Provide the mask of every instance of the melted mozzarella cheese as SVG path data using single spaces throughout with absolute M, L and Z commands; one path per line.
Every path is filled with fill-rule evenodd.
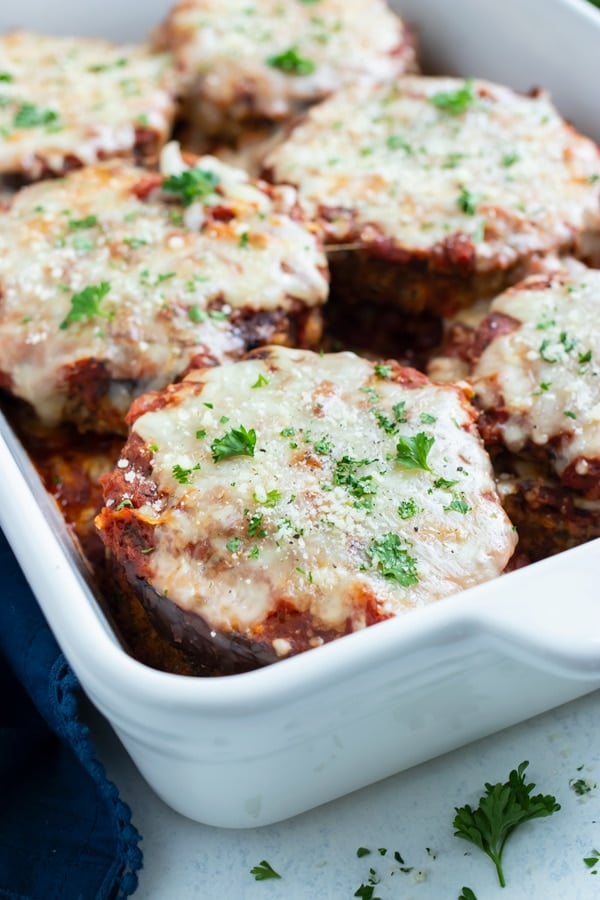
M 381 236 L 411 253 L 424 254 L 457 233 L 469 236 L 475 244 L 477 269 L 505 268 L 539 251 L 548 252 L 600 234 L 600 153 L 595 144 L 567 127 L 545 94 L 534 98 L 521 96 L 508 89 L 482 81 L 466 82 L 455 79 L 405 77 L 392 86 L 360 87 L 344 90 L 312 110 L 285 141 L 266 158 L 275 181 L 298 185 L 302 203 L 312 217 L 325 215 L 331 240 L 377 243 Z
M 201 105 L 197 116 L 202 125 L 218 131 L 223 121 L 236 116 L 236 105 L 246 114 L 277 119 L 290 115 L 300 103 L 318 100 L 345 84 L 371 80 L 388 80 L 414 65 L 414 53 L 400 19 L 390 11 L 384 0 L 321 0 L 318 4 L 264 0 L 259 4 L 238 0 L 187 0 L 173 8 L 158 37 L 173 52 L 187 89 Z
M 516 330 L 495 338 L 489 345 L 474 368 L 471 378 L 479 402 L 484 409 L 505 409 L 509 415 L 502 423 L 503 440 L 510 451 L 519 452 L 528 443 L 547 448 L 549 457 L 558 475 L 576 459 L 583 468 L 580 474 L 586 474 L 586 461 L 600 459 L 600 331 L 592 325 L 600 320 L 600 271 L 578 266 L 545 279 L 533 277 L 494 300 L 490 311 L 507 315 L 519 322 Z
M 365 596 L 372 595 L 382 614 L 396 614 L 431 602 L 500 574 L 514 550 L 515 534 L 498 501 L 490 463 L 473 426 L 474 411 L 459 388 L 425 383 L 409 387 L 378 375 L 373 363 L 348 353 L 320 356 L 307 352 L 272 347 L 258 358 L 194 373 L 165 399 L 165 406 L 142 414 L 131 427 L 152 453 L 151 476 L 139 470 L 134 459 L 124 458 L 118 463 L 132 492 L 108 500 L 108 509 L 135 496 L 157 496 L 131 512 L 152 527 L 153 552 L 143 558 L 150 567 L 152 585 L 181 608 L 201 615 L 215 628 L 253 633 L 283 597 L 323 627 L 343 631 L 348 620 L 353 630 L 366 626 Z M 234 455 L 215 461 L 215 448 L 224 436 L 242 427 L 257 436 L 252 455 Z M 398 443 L 431 440 L 425 468 L 404 466 L 396 460 Z M 414 579 L 386 574 L 374 548 L 381 542 L 401 549 L 395 565 L 413 571 Z M 154 494 L 143 490 L 148 478 L 158 488 Z
M 0 65 L 3 77 L 0 87 L 0 172 L 20 172 L 35 178 L 47 170 L 61 174 L 76 159 L 83 165 L 114 156 L 132 157 L 138 142 L 135 130 L 142 129 L 154 133 L 158 147 L 165 141 L 170 131 L 174 115 L 174 75 L 169 55 L 153 53 L 145 46 L 120 46 L 96 39 L 53 37 L 21 32 L 0 36 Z
M 196 354 L 206 352 L 218 361 L 244 353 L 244 339 L 230 319 L 238 310 L 272 312 L 320 305 L 327 296 L 326 262 L 315 231 L 293 217 L 296 193 L 287 188 L 269 192 L 250 182 L 246 174 L 207 156 L 197 161 L 198 168 L 219 180 L 214 192 L 184 208 L 175 195 L 155 191 L 144 201 L 134 191 L 149 175 L 143 170 L 117 163 L 81 169 L 60 180 L 39 183 L 21 190 L 0 220 L 0 369 L 11 378 L 13 392 L 33 405 L 42 420 L 53 425 L 63 416 L 65 401 L 60 369 L 79 360 L 94 359 L 105 363 L 114 382 L 121 382 L 122 399 L 115 384 L 115 403 L 125 412 L 134 391 L 162 387 L 182 373 Z M 105 284 L 109 288 L 100 301 L 75 318 L 78 294 Z M 207 219 L 214 206 L 226 211 L 223 221 Z M 171 169 L 181 157 L 170 152 Z

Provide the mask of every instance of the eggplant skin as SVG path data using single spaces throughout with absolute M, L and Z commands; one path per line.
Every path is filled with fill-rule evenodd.
M 203 617 L 195 613 L 184 611 L 143 579 L 134 577 L 135 586 L 134 590 L 145 609 L 152 624 L 165 639 L 180 649 L 191 658 L 202 660 L 203 666 L 214 675 L 226 675 L 239 674 L 269 665 L 279 660 L 271 644 L 255 642 L 236 632 L 217 631 L 208 624 Z

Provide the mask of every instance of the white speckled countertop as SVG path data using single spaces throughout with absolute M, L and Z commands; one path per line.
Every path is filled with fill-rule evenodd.
M 359 886 L 367 883 L 370 866 L 382 877 L 372 896 L 386 900 L 457 900 L 464 884 L 472 888 L 478 900 L 549 900 L 560 897 L 569 900 L 590 900 L 600 897 L 600 880 L 583 861 L 600 843 L 600 694 L 596 693 L 287 821 L 255 830 L 224 830 L 198 824 L 173 812 L 147 787 L 109 727 L 93 713 L 93 728 L 102 760 L 132 809 L 134 822 L 143 835 L 144 866 L 135 900 L 256 900 L 351 900 Z M 527 823 L 510 837 L 503 855 L 507 889 L 500 888 L 491 861 L 472 845 L 453 836 L 454 807 L 469 803 L 476 807 L 485 782 L 504 781 L 512 768 L 525 759 L 531 761 L 527 773 L 539 792 L 554 794 L 563 808 L 552 817 Z M 255 881 L 249 870 L 265 858 L 282 876 L 281 880 Z M 568 782 L 582 777 L 598 787 L 579 797 Z M 411 871 L 402 873 L 392 857 L 397 850 Z M 371 855 L 357 858 L 358 847 L 371 848 Z M 377 848 L 388 848 L 384 857 Z

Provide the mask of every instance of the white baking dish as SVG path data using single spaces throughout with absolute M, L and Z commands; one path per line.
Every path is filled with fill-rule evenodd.
M 600 687 L 600 607 L 596 595 L 600 563 L 599 540 L 448 599 L 435 606 L 378 625 L 272 667 L 247 674 L 206 680 L 159 673 L 138 663 L 122 650 L 93 594 L 56 511 L 5 421 L 0 422 L 0 521 L 64 651 L 92 701 L 107 716 L 147 781 L 168 804 L 187 816 L 209 824 L 228 827 L 256 826 L 283 819 Z M 399 0 L 399 8 L 421 31 L 431 68 L 495 78 L 524 90 L 537 83 L 551 88 L 563 112 L 586 132 L 600 138 L 595 85 L 600 83 L 600 16 L 580 0 L 505 0 L 501 5 L 472 0 L 457 0 L 450 6 L 437 0 Z M 63 33 L 88 33 L 133 39 L 144 36 L 166 11 L 166 0 L 127 5 L 110 0 L 83 3 L 71 0 L 49 7 L 41 0 L 22 0 L 16 11 L 0 10 L 0 29 L 18 26 Z

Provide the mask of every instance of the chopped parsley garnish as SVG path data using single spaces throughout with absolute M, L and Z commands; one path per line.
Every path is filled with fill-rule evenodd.
M 568 417 L 572 419 L 576 419 L 577 417 L 576 413 L 571 410 L 564 410 L 564 416 Z
M 355 500 L 354 507 L 372 510 L 373 496 L 377 491 L 377 485 L 372 475 L 357 476 L 357 470 L 375 461 L 371 459 L 355 459 L 346 455 L 340 459 L 336 461 L 332 480 L 334 485 L 345 487 L 348 492 Z
M 473 216 L 476 212 L 478 204 L 481 198 L 476 194 L 463 187 L 459 196 L 456 201 L 458 206 L 465 214 Z
M 259 513 L 254 513 L 248 520 L 248 535 L 251 537 L 263 538 L 267 536 L 267 532 L 263 525 L 263 515 Z
M 286 437 L 291 437 L 295 435 L 295 429 L 292 427 L 287 427 L 283 429 L 282 429 L 280 433 L 281 436 Z
M 559 336 L 558 342 L 548 339 L 544 339 L 541 344 L 538 351 L 541 357 L 545 362 L 552 363 L 558 362 L 558 356 L 553 355 L 555 352 L 560 350 L 560 344 L 566 354 L 570 353 L 574 348 L 577 343 L 577 339 L 570 337 L 566 331 L 562 331 Z
M 458 900 L 478 900 L 475 894 L 470 887 L 464 885 L 461 890 L 461 894 L 459 895 Z
M 148 242 L 143 239 L 135 237 L 128 238 L 124 238 L 121 242 L 132 249 L 137 249 L 142 246 L 146 245 Z
M 125 57 L 119 57 L 115 62 L 93 64 L 87 67 L 87 71 L 94 73 L 100 73 L 115 68 L 120 68 L 126 66 L 129 60 Z
M 433 424 L 437 421 L 436 417 L 428 413 L 420 413 L 420 422 L 423 424 Z
M 312 585 L 313 581 L 313 577 L 311 572 L 307 572 L 302 568 L 300 567 L 296 567 L 296 571 L 300 574 L 307 578 L 307 579 Z
M 377 409 L 373 409 L 373 413 L 378 424 L 382 428 L 386 434 L 391 435 L 396 433 L 398 429 L 398 425 L 390 420 L 384 413 Z
M 258 881 L 270 879 L 281 879 L 282 876 L 274 870 L 272 866 L 266 860 L 262 860 L 258 865 L 253 867 L 250 871 L 250 874 Z
M 550 327 L 554 326 L 556 323 L 554 319 L 546 319 L 539 322 L 536 326 L 536 330 L 545 330 Z
M 247 456 L 254 457 L 256 441 L 256 433 L 254 429 L 247 430 L 242 424 L 237 428 L 233 428 L 227 433 L 220 438 L 216 438 L 211 445 L 212 458 L 215 463 L 235 456 Z
M 363 847 L 359 847 L 356 852 L 356 857 L 361 858 L 365 856 L 370 854 L 371 852 L 372 851 L 367 848 Z
M 590 856 L 583 858 L 583 862 L 589 869 L 593 870 L 591 874 L 596 874 L 597 870 L 596 867 L 600 859 L 600 851 L 594 848 L 591 852 Z
M 264 500 L 260 500 L 254 492 L 253 498 L 255 502 L 267 507 L 272 508 L 282 499 L 282 494 L 278 490 L 275 489 L 268 491 Z
M 396 134 L 394 134 L 387 137 L 386 142 L 387 147 L 392 150 L 400 149 L 404 151 L 407 155 L 411 155 L 413 152 L 411 145 L 400 136 Z
M 26 128 L 53 125 L 58 124 L 59 116 L 56 111 L 47 109 L 42 109 L 29 102 L 25 102 L 20 105 L 15 114 L 13 120 L 14 127 L 19 128 Z
M 463 514 L 468 513 L 471 509 L 463 493 L 453 493 L 451 502 L 447 506 L 443 507 L 445 511 L 454 511 Z
M 5 71 L 1 71 L 0 74 L 0 82 L 9 83 L 10 83 L 14 80 L 13 75 Z
M 314 449 L 317 454 L 322 455 L 329 455 L 333 450 L 333 444 L 328 437 L 322 437 L 314 443 Z
M 195 323 L 199 323 L 205 321 L 207 317 L 205 312 L 198 307 L 196 304 L 188 308 L 188 317 L 191 321 Z
M 449 480 L 441 477 L 434 480 L 434 487 L 440 489 L 448 489 L 458 483 L 458 480 Z
M 473 81 L 469 78 L 461 87 L 454 91 L 448 92 L 439 92 L 432 95 L 429 99 L 432 104 L 439 109 L 453 116 L 457 116 L 463 114 L 471 105 L 476 100 L 473 90 Z
M 510 167 L 519 161 L 520 157 L 518 153 L 514 152 L 506 152 L 502 157 L 502 165 L 507 168 Z
M 296 47 L 294 46 L 280 53 L 266 59 L 266 63 L 270 66 L 279 70 L 287 74 L 303 76 L 313 73 L 316 67 L 315 63 L 311 60 L 301 56 Z
M 206 437 L 207 433 L 205 429 L 200 429 L 196 431 L 195 435 L 196 439 L 202 439 Z
M 260 555 L 260 550 L 258 546 L 254 545 L 250 550 L 246 556 L 250 559 L 258 559 Z
M 71 308 L 64 320 L 60 324 L 60 329 L 66 329 L 71 324 L 85 318 L 90 318 L 96 316 L 106 319 L 112 319 L 114 316 L 114 311 L 108 312 L 101 310 L 100 303 L 110 290 L 110 283 L 106 282 L 102 282 L 97 285 L 89 285 L 79 292 L 73 295 L 71 299 Z
M 241 539 L 237 538 L 234 538 L 226 543 L 226 548 L 232 553 L 236 553 L 241 545 Z
M 133 508 L 133 503 L 130 499 L 126 498 L 119 502 L 119 503 L 115 508 L 116 511 L 119 511 L 125 508 Z
M 259 388 L 269 385 L 269 380 L 261 373 L 260 373 L 255 383 L 250 386 L 254 389 Z
M 244 231 L 240 236 L 238 242 L 238 246 L 241 248 L 249 248 L 250 236 L 248 231 Z
M 401 502 L 397 509 L 399 517 L 404 520 L 414 517 L 419 510 L 415 501 L 412 497 Z
M 164 179 L 162 183 L 162 191 L 178 195 L 184 206 L 189 206 L 196 200 L 206 197 L 213 193 L 220 181 L 219 177 L 211 171 L 195 168 L 184 171 L 178 175 L 173 175 Z
M 179 464 L 175 464 L 172 468 L 172 474 L 176 481 L 181 484 L 189 484 L 193 472 L 201 468 L 199 463 L 190 468 L 184 468 Z
M 578 354 L 578 364 L 585 364 L 591 362 L 592 356 L 592 352 L 593 351 L 589 350 L 585 352 Z
M 396 461 L 405 468 L 410 469 L 419 469 L 427 471 L 432 471 L 427 461 L 428 454 L 434 443 L 435 439 L 422 432 L 418 432 L 414 437 L 402 437 L 398 442 L 396 448 Z
M 551 345 L 552 342 L 548 339 L 544 339 L 541 344 L 538 351 L 541 358 L 546 362 L 551 363 L 555 363 L 558 361 L 557 357 L 551 356 L 548 353 L 548 349 Z
M 455 836 L 463 838 L 481 849 L 491 859 L 495 866 L 500 885 L 505 888 L 506 883 L 502 865 L 502 858 L 506 843 L 511 834 L 523 823 L 536 818 L 546 817 L 561 809 L 553 795 L 530 795 L 536 784 L 525 782 L 525 770 L 530 763 L 524 761 L 516 769 L 511 771 L 507 783 L 485 784 L 485 795 L 480 798 L 479 805 L 474 811 L 468 804 L 460 808 L 455 808 L 455 817 L 453 823 Z
M 374 372 L 377 377 L 384 379 L 388 379 L 391 377 L 392 369 L 391 365 L 381 364 L 375 364 L 374 368 Z
M 374 541 L 367 550 L 367 555 L 376 566 L 384 577 L 397 582 L 405 588 L 419 582 L 416 569 L 416 558 L 412 557 L 397 534 L 391 532 L 386 534 L 381 538 Z
M 401 401 L 393 406 L 393 412 L 397 422 L 401 424 L 408 421 L 406 413 L 406 401 Z
M 89 215 L 81 219 L 73 219 L 69 220 L 69 228 L 74 229 L 83 229 L 92 227 L 97 224 L 97 217 L 94 215 Z

